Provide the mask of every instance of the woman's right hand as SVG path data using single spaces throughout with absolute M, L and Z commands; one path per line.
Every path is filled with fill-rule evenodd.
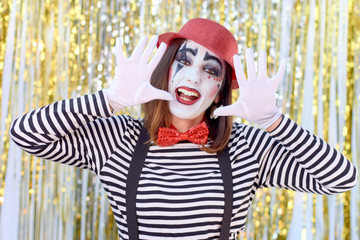
M 151 55 L 158 41 L 158 37 L 154 35 L 145 49 L 145 47 L 148 38 L 146 36 L 141 38 L 130 57 L 126 59 L 123 54 L 122 49 L 122 44 L 119 38 L 116 39 L 116 62 L 115 75 L 108 89 L 106 89 L 106 93 L 110 106 L 117 112 L 123 108 L 148 102 L 155 99 L 173 100 L 171 94 L 166 91 L 155 88 L 150 83 L 150 79 L 153 72 L 163 55 L 166 49 L 166 43 L 161 43 L 153 58 L 148 62 Z

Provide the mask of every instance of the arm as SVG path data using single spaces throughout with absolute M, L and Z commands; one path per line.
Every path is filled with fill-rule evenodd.
M 259 72 L 257 77 L 255 73 L 253 52 L 247 48 L 246 53 L 246 57 L 248 76 L 248 81 L 243 71 L 239 56 L 234 56 L 235 71 L 239 85 L 239 98 L 236 103 L 215 110 L 214 114 L 219 115 L 236 115 L 249 121 L 255 123 L 262 128 L 267 130 L 271 133 L 267 133 L 259 129 L 247 127 L 248 131 L 244 136 L 247 140 L 252 153 L 256 158 L 259 163 L 259 169 L 258 178 L 256 182 L 256 187 L 261 187 L 276 186 L 296 190 L 324 194 L 331 194 L 345 191 L 356 185 L 357 172 L 354 166 L 338 151 L 318 137 L 303 129 L 291 120 L 281 115 L 279 111 L 276 107 L 276 102 L 275 93 L 278 85 L 284 74 L 284 63 L 281 63 L 277 74 L 272 78 L 268 77 L 266 71 L 266 54 L 262 50 L 259 55 Z
M 103 143 L 104 149 L 100 148 L 102 139 L 96 137 L 97 132 L 107 130 L 100 125 L 106 121 L 104 120 L 112 115 L 107 99 L 102 90 L 93 94 L 82 96 L 78 98 L 59 101 L 32 111 L 25 114 L 12 122 L 10 129 L 10 136 L 14 142 L 27 152 L 36 156 L 55 161 L 83 168 L 95 170 L 102 165 L 109 153 L 114 147 L 114 139 L 110 139 Z M 99 157 L 97 165 L 93 160 L 96 154 Z
M 110 87 L 94 94 L 86 95 L 76 99 L 72 99 L 56 102 L 28 113 L 13 122 L 10 131 L 10 135 L 15 142 L 26 151 L 39 157 L 71 165 L 89 169 L 99 173 L 105 162 L 118 146 L 124 132 L 131 122 L 129 117 L 122 116 L 109 118 L 114 110 L 118 111 L 122 108 L 135 105 L 155 99 L 172 99 L 171 94 L 155 88 L 150 85 L 150 77 L 166 49 L 166 45 L 162 44 L 150 62 L 148 61 L 157 41 L 157 36 L 154 36 L 146 48 L 147 37 L 142 37 L 129 59 L 124 58 L 121 47 L 117 40 L 117 63 L 116 72 Z M 139 121 L 134 125 L 140 125 Z
M 259 161 L 259 175 L 256 183 L 257 187 L 279 187 L 304 192 L 308 192 L 320 194 L 334 194 L 344 192 L 356 185 L 357 181 L 357 171 L 353 164 L 338 151 L 323 140 L 297 125 L 295 122 L 285 117 L 284 116 L 279 125 L 269 134 L 258 129 L 256 130 L 252 129 L 251 140 L 248 140 L 250 148 L 256 154 Z M 254 144 L 255 139 L 262 138 L 263 148 L 260 152 L 258 146 Z
M 281 122 L 283 118 L 283 116 L 280 116 L 271 126 L 266 129 L 268 132 L 271 132 L 278 127 Z

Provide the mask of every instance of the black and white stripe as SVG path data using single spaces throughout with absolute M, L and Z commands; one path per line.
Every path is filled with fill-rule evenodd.
M 121 238 L 128 239 L 125 210 L 125 182 L 130 162 L 142 125 L 142 121 L 126 116 L 112 116 L 104 91 L 100 91 L 93 94 L 54 103 L 25 114 L 13 122 L 10 131 L 11 138 L 27 152 L 54 161 L 91 170 L 99 176 L 113 210 Z M 229 145 L 230 158 L 233 172 L 234 205 L 231 232 L 235 233 L 244 228 L 248 210 L 257 188 L 264 187 L 279 187 L 298 191 L 322 194 L 333 194 L 347 191 L 357 183 L 357 170 L 343 155 L 321 139 L 298 126 L 295 122 L 284 117 L 280 125 L 270 134 L 250 126 L 234 123 Z M 179 143 L 168 147 L 151 146 L 140 179 L 136 205 L 139 224 L 140 239 L 218 239 L 223 211 L 224 195 L 220 171 L 216 154 L 209 154 L 200 150 L 194 143 Z

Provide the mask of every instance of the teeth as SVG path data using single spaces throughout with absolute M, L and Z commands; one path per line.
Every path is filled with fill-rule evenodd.
M 190 100 L 184 97 L 179 97 L 184 100 L 188 101 Z
M 198 94 L 196 92 L 188 91 L 184 89 L 180 88 L 179 90 L 178 88 L 178 91 L 188 96 L 193 96 L 198 97 Z

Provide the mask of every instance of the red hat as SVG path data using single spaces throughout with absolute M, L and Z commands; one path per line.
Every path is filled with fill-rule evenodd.
M 180 38 L 188 39 L 196 42 L 201 45 L 205 47 L 216 54 L 230 64 L 233 69 L 232 84 L 232 89 L 238 89 L 238 84 L 236 78 L 233 60 L 233 56 L 238 53 L 238 46 L 237 42 L 232 33 L 220 24 L 211 20 L 207 19 L 199 18 L 194 19 L 190 20 L 182 27 L 178 33 L 172 32 L 165 33 L 160 35 L 158 39 L 158 47 L 162 41 L 169 46 L 173 39 Z

